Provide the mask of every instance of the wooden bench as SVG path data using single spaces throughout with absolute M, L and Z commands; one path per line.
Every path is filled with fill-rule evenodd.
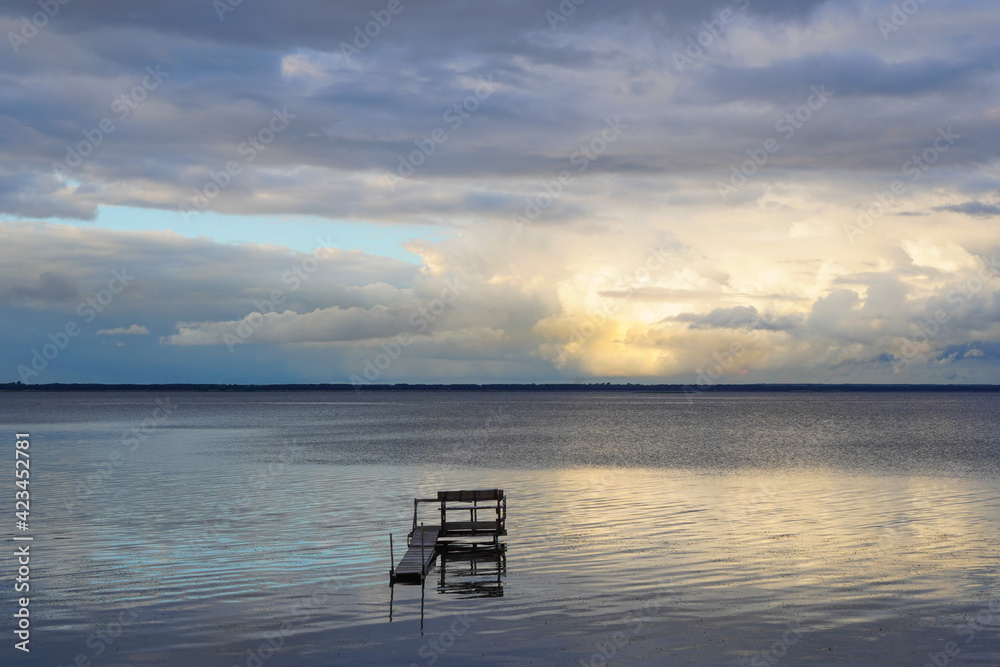
M 434 499 L 414 499 L 414 509 L 413 532 L 418 529 L 418 503 L 433 503 L 439 505 L 440 519 L 440 538 L 473 538 L 490 537 L 495 545 L 499 537 L 506 535 L 506 497 L 503 489 L 439 491 Z M 455 518 L 457 512 L 461 518 Z

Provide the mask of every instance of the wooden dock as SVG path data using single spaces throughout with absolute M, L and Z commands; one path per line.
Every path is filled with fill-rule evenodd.
M 439 491 L 434 499 L 414 499 L 413 526 L 408 536 L 407 549 L 397 566 L 390 571 L 390 584 L 401 583 L 423 583 L 441 548 L 461 539 L 482 542 L 484 538 L 492 543 L 493 550 L 499 550 L 499 537 L 506 534 L 506 497 L 502 489 Z M 426 525 L 418 523 L 420 503 L 432 503 L 438 506 L 440 521 L 439 525 Z M 458 514 L 458 520 L 450 520 L 449 513 Z
M 432 565 L 437 554 L 437 542 L 441 532 L 439 526 L 421 526 L 410 536 L 407 550 L 391 575 L 393 583 L 421 583 Z

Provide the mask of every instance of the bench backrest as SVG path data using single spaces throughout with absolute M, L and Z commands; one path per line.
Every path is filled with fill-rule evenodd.
M 438 501 L 445 502 L 453 502 L 451 501 L 466 502 L 498 500 L 504 499 L 504 491 L 501 489 L 491 489 L 487 490 L 468 490 L 446 491 L 437 491 L 437 497 Z

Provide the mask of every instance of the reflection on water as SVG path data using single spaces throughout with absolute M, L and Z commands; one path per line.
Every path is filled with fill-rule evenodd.
M 436 560 L 439 577 L 437 584 L 437 592 L 441 594 L 451 594 L 466 598 L 486 598 L 503 597 L 503 577 L 506 572 L 506 544 L 501 542 L 498 546 L 474 547 L 465 547 L 461 545 L 444 545 Z
M 948 664 L 999 665 L 1000 452 L 997 399 L 987 396 L 751 396 L 688 402 L 676 396 L 471 395 L 369 395 L 265 394 L 242 396 L 173 394 L 173 419 L 147 432 L 139 447 L 121 445 L 122 435 L 148 418 L 155 396 L 74 394 L 0 396 L 4 424 L 33 432 L 34 613 L 38 661 L 68 665 L 80 654 L 95 664 L 206 665 L 454 664 L 686 664 L 924 664 L 955 641 L 960 651 Z M 423 635 L 419 632 L 420 587 L 396 587 L 389 624 L 389 533 L 401 540 L 412 522 L 412 500 L 445 488 L 504 488 L 509 498 L 505 562 L 466 559 L 437 564 L 428 581 Z

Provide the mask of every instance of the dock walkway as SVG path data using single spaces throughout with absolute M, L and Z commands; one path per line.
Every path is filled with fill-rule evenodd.
M 420 583 L 429 570 L 437 554 L 437 544 L 440 534 L 440 526 L 420 526 L 410 538 L 407 550 L 392 574 L 393 583 Z

